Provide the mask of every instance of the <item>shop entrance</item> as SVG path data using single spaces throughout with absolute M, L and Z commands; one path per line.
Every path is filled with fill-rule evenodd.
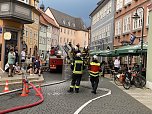
M 4 65 L 5 67 L 5 65 L 8 61 L 8 54 L 11 47 L 13 47 L 15 50 L 16 45 L 17 47 L 17 43 L 18 39 L 17 41 L 18 33 L 19 32 L 12 31 L 8 31 L 11 32 L 11 39 L 9 40 L 5 40 L 5 52 Z

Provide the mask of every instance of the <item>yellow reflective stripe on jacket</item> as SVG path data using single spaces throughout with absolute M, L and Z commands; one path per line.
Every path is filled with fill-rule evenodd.
M 98 74 L 92 74 L 90 71 L 89 75 L 90 73 L 90 76 L 95 76 L 93 77 L 99 76 L 99 72 Z
M 82 63 L 83 65 L 83 61 L 81 60 L 75 60 L 75 63 Z
M 82 74 L 84 72 L 80 71 L 73 71 L 74 74 Z
M 91 71 L 88 73 L 93 76 L 99 76 L 99 71 L 95 72 Z M 94 66 L 92 65 L 96 66 L 100 66 L 100 63 L 91 62 L 90 65 L 91 65 Z
M 90 76 L 94 76 L 95 77 L 99 76 L 99 74 L 90 74 Z
M 90 65 L 93 65 L 100 66 L 100 63 L 91 62 Z
M 82 74 L 83 72 L 83 68 L 82 70 L 83 66 L 83 61 L 81 60 L 75 60 L 73 73 L 76 74 Z M 76 64 L 78 63 L 82 64 L 81 69 L 81 71 L 76 71 Z
M 75 86 L 75 88 L 80 88 L 80 86 Z
M 97 72 L 90 71 L 90 73 L 94 73 L 95 74 L 99 73 L 99 71 Z
M 74 86 L 70 86 L 70 88 L 74 88 Z

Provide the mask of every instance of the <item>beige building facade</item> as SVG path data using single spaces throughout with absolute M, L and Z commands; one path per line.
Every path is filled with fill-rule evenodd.
M 62 46 L 69 43 L 70 41 L 73 46 L 74 46 L 78 44 L 81 46 L 79 47 L 84 47 L 88 46 L 88 38 L 89 36 L 88 31 L 83 21 L 81 20 L 83 19 L 73 17 L 69 15 L 62 12 L 56 10 L 52 8 L 47 8 L 45 12 L 45 13 L 53 19 L 54 19 L 56 24 L 59 25 L 60 29 L 59 41 L 59 45 Z
M 35 22 L 31 24 L 28 24 L 24 25 L 24 34 L 23 39 L 26 45 L 27 49 L 27 54 L 31 56 L 33 55 L 35 48 L 38 48 L 38 44 L 39 32 L 39 24 L 40 18 L 39 20 L 40 16 L 40 12 L 38 10 L 38 0 L 33 0 L 32 2 L 31 0 L 31 5 L 34 7 L 32 11 L 32 20 Z

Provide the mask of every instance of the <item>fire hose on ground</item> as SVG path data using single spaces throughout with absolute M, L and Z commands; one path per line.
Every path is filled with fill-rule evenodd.
M 8 109 L 0 111 L 0 114 L 3 114 L 15 111 L 28 108 L 41 104 L 44 100 L 44 97 L 43 96 L 37 88 L 30 82 L 29 84 L 32 86 L 34 90 L 38 93 L 40 98 L 42 98 L 40 100 L 34 103 L 22 106 L 15 107 Z

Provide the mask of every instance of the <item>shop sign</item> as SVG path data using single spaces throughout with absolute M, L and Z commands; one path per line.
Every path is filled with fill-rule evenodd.
M 4 35 L 4 39 L 6 40 L 10 40 L 11 38 L 11 33 L 9 32 L 5 32 Z

